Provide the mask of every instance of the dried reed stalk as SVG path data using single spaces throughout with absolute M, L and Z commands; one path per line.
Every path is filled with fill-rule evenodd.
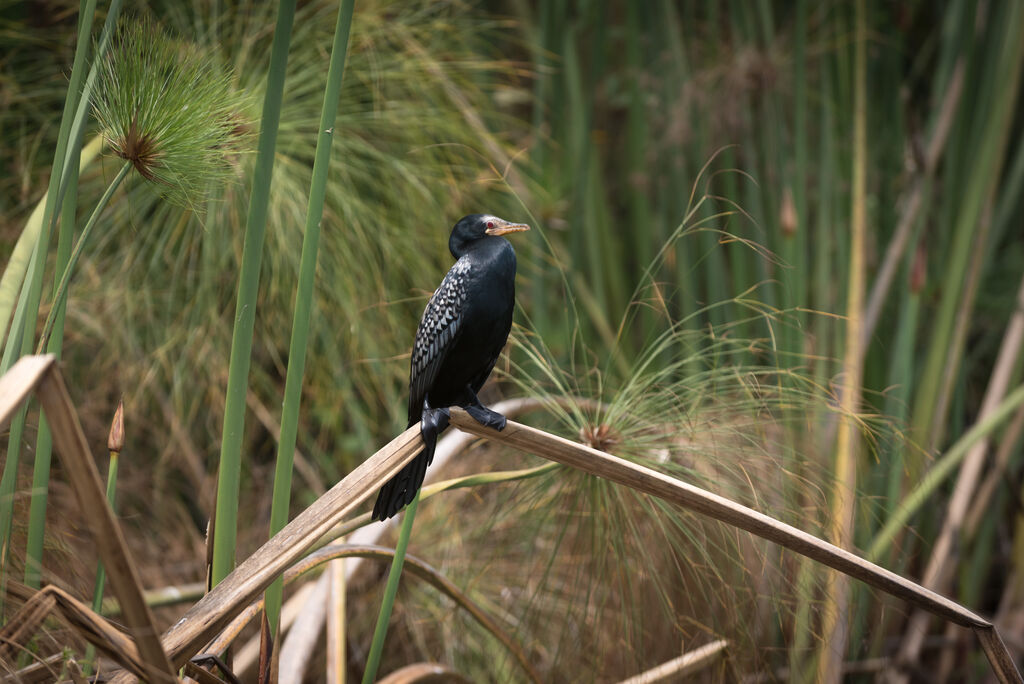
M 306 554 L 326 532 L 356 509 L 363 501 L 374 493 L 412 458 L 421 445 L 418 426 L 407 430 L 365 461 L 297 517 L 218 584 L 163 635 L 163 644 L 174 664 L 180 667 L 234 617 L 247 606 L 286 569 Z
M 54 446 L 65 468 L 85 521 L 91 532 L 115 593 L 120 600 L 126 625 L 137 645 L 146 677 L 151 682 L 176 682 L 173 669 L 158 640 L 152 613 L 143 598 L 140 580 L 118 523 L 107 503 L 102 482 L 55 358 L 51 355 L 23 357 L 0 381 L 0 427 L 6 424 L 11 415 L 34 389 L 50 425 Z
M 997 677 L 1003 682 L 1024 682 L 992 623 L 949 599 L 814 536 L 725 498 L 645 467 L 551 434 L 511 421 L 501 433 L 480 425 L 460 409 L 451 409 L 451 423 L 461 429 L 576 468 L 591 474 L 658 497 L 759 536 L 866 583 L 944 619 L 975 630 Z
M 728 640 L 716 640 L 644 672 L 623 681 L 619 684 L 657 684 L 665 682 L 679 681 L 683 678 L 703 670 L 727 656 Z
M 146 677 L 146 669 L 134 641 L 87 605 L 56 586 L 50 585 L 37 591 L 16 582 L 9 582 L 8 591 L 14 597 L 25 600 L 24 606 L 7 622 L 0 634 L 0 657 L 5 658 L 16 648 L 25 646 L 27 640 L 31 639 L 42 620 L 51 615 L 56 615 L 104 654 L 137 676 Z M 13 673 L 13 681 L 22 681 L 23 672 Z

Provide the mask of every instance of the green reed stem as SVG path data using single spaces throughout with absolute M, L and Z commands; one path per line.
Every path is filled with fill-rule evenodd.
M 273 536 L 287 524 L 290 498 L 293 462 L 297 435 L 302 384 L 307 352 L 313 297 L 313 290 L 320 236 L 320 223 L 322 216 L 334 129 L 355 0 L 343 0 L 339 10 L 333 42 L 316 147 L 294 311 L 274 483 L 269 534 Z M 265 592 L 265 607 L 272 635 L 277 633 L 284 582 L 279 578 Z
M 49 347 L 49 342 L 58 318 L 63 319 L 63 313 L 71 277 L 99 217 L 109 202 L 113 194 L 132 168 L 131 162 L 125 162 L 115 177 L 108 186 L 82 231 L 60 280 L 57 284 L 52 305 L 44 326 L 36 352 L 41 353 Z
M 31 497 L 29 507 L 29 525 L 25 564 L 25 584 L 37 590 L 40 586 L 43 555 L 43 540 L 46 529 L 46 507 L 50 476 L 50 463 L 53 452 L 51 436 L 45 418 L 41 416 L 36 441 L 36 452 L 33 465 Z M 75 230 L 75 215 L 77 210 L 78 164 L 65 164 L 66 159 L 55 160 L 53 175 L 71 192 L 63 197 L 61 211 L 51 213 L 48 221 L 44 216 L 45 236 L 48 245 L 58 215 L 62 216 L 57 246 L 55 274 L 67 263 Z M 63 301 L 55 294 L 39 346 L 40 351 L 46 347 L 46 335 L 59 319 L 60 338 L 63 338 Z M 86 27 L 91 31 L 92 17 L 81 16 L 80 21 L 79 48 L 76 52 L 76 68 L 83 72 L 88 54 L 88 32 L 81 32 Z M 45 269 L 40 267 L 33 273 L 27 321 L 37 316 L 42 292 L 41 285 Z M 64 151 L 70 160 L 81 153 L 81 134 L 74 134 L 69 126 Z M 27 352 L 31 347 L 35 329 L 35 325 L 24 328 L 22 338 L 22 352 Z M 47 208 L 54 208 L 60 199 L 59 191 L 54 191 L 52 199 L 47 195 Z M 44 266 L 46 255 L 41 248 L 36 254 L 38 266 Z M 80 95 L 76 93 L 71 107 L 66 112 L 77 109 Z M 59 353 L 59 341 L 54 349 L 46 349 L 54 353 Z M 95 11 L 94 1 L 91 7 L 85 7 L 84 11 Z
M 69 276 L 76 264 L 84 242 L 110 197 L 123 178 L 128 168 L 122 169 L 96 207 L 73 253 L 71 247 L 77 210 L 78 166 L 73 164 L 68 170 L 67 192 L 62 203 L 61 220 L 55 268 L 54 296 L 43 335 L 40 339 L 39 352 L 45 347 L 47 352 L 60 357 L 63 340 L 66 291 Z M 29 514 L 29 525 L 26 551 L 25 584 L 36 589 L 40 586 L 45 523 L 52 452 L 52 438 L 45 416 L 40 416 L 37 436 Z M 74 150 L 80 149 L 80 139 L 72 139 L 70 147 Z M 47 337 L 52 329 L 55 334 L 51 338 Z M 58 281 L 57 274 L 64 274 Z
M 970 153 L 962 166 L 965 173 L 964 184 L 956 194 L 958 200 L 947 260 L 943 270 L 942 298 L 929 335 L 930 342 L 913 410 L 913 437 L 930 451 L 939 445 L 945 433 L 948 402 L 939 400 L 950 395 L 956 367 L 963 363 L 962 345 L 965 326 L 957 326 L 957 319 L 961 314 L 970 316 L 975 301 L 968 283 L 972 254 L 987 247 L 988 223 L 984 218 L 985 207 L 997 190 L 1005 161 L 1024 54 L 1018 39 L 1022 20 L 1016 4 L 992 9 L 1005 11 L 1008 16 L 995 18 L 993 24 L 1005 31 L 992 45 L 978 82 L 977 102 L 987 102 L 986 116 L 976 116 L 971 129 L 959 131 L 961 143 Z M 911 478 L 918 476 L 924 466 L 918 454 L 908 453 L 907 467 Z
M 48 190 L 43 200 L 43 210 L 36 223 L 35 212 L 25 228 L 33 233 L 25 244 L 25 253 L 34 241 L 32 257 L 27 261 L 10 262 L 16 269 L 9 280 L 6 268 L 3 279 L 10 287 L 11 295 L 24 274 L 26 279 L 6 344 L 0 372 L 5 372 L 16 358 L 31 348 L 42 290 L 42 284 L 50 238 L 60 212 L 56 211 L 57 204 L 63 202 L 63 215 L 69 218 L 62 225 L 56 272 L 61 272 L 74 230 L 78 172 L 97 153 L 102 143 L 91 144 L 88 156 L 81 151 L 82 123 L 89 108 L 95 65 L 91 69 L 83 89 L 82 82 L 89 53 L 89 39 L 96 7 L 96 0 L 83 0 L 80 9 L 76 51 L 61 121 Z M 41 418 L 34 469 L 25 581 L 31 586 L 38 586 L 52 445 L 45 420 Z M 28 407 L 23 407 L 16 415 L 11 427 L 7 457 L 0 487 L 0 538 L 9 539 L 20 447 Z M 102 53 L 119 13 L 122 0 L 112 0 L 104 26 L 98 54 Z M 0 315 L 5 325 L 10 314 L 13 296 L 2 299 Z M 6 580 L 6 555 L 9 549 L 3 548 L 0 552 L 0 585 Z M 63 307 L 54 302 L 59 314 L 63 328 Z M 0 591 L 0 619 L 3 614 L 3 591 Z M 27 271 L 15 272 L 26 264 Z
M 271 54 L 254 177 L 250 196 L 232 339 L 221 448 L 215 518 L 216 522 L 211 577 L 212 585 L 219 582 L 234 568 L 237 531 L 237 516 L 244 422 L 260 271 L 277 136 L 279 126 L 289 46 L 296 5 L 295 0 L 286 0 L 279 5 Z
M 414 520 L 420 497 L 419 491 L 405 510 L 393 560 L 389 573 L 381 606 L 373 637 L 365 671 L 362 680 L 362 684 L 370 684 L 375 681 L 398 587 Z
M 116 512 L 116 487 L 119 459 L 119 452 L 111 449 L 109 462 L 106 493 L 106 497 L 111 510 Z M 100 561 L 97 565 L 93 599 L 91 607 L 94 612 L 101 614 L 106 576 L 104 564 Z M 85 674 L 90 674 L 95 657 L 95 646 L 90 642 L 87 647 L 84 662 Z
M 867 560 L 876 562 L 889 547 L 895 537 L 908 523 L 913 516 L 961 462 L 971 447 L 980 440 L 988 436 L 1006 420 L 1012 416 L 1018 407 L 1024 404 L 1024 386 L 1019 386 L 1007 396 L 987 418 L 971 427 L 949 450 L 935 461 L 916 487 L 906 496 L 900 506 L 886 521 L 884 526 L 875 537 L 866 555 Z

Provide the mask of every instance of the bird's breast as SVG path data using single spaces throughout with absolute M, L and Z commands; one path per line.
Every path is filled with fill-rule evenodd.
M 514 251 L 506 243 L 507 249 L 497 250 L 478 260 L 471 259 L 469 268 L 465 278 L 467 312 L 466 321 L 478 324 L 478 327 L 490 327 L 509 318 L 514 307 L 515 293 L 514 289 L 516 266 Z

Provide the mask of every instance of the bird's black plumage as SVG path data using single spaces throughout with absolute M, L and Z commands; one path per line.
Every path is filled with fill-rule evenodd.
M 511 223 L 490 215 L 474 214 L 463 218 L 453 227 L 448 247 L 456 260 L 427 304 L 418 328 L 412 351 L 409 386 L 408 423 L 410 427 L 420 422 L 425 449 L 380 489 L 371 518 L 383 520 L 392 516 L 411 501 L 422 484 L 427 466 L 432 460 L 437 436 L 448 424 L 447 407 L 461 406 L 482 424 L 501 429 L 506 425 L 504 417 L 482 406 L 476 396 L 496 362 L 510 332 L 514 305 L 515 253 L 510 243 L 500 235 L 529 229 L 525 225 Z

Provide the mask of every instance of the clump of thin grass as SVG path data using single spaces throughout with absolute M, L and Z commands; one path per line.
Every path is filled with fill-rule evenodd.
M 787 577 L 792 565 L 775 548 L 717 523 L 564 467 L 534 480 L 436 497 L 420 513 L 420 526 L 410 551 L 428 556 L 459 585 L 471 587 L 478 599 L 506 618 L 545 676 L 552 679 L 585 679 L 631 675 L 714 638 L 728 638 L 743 668 L 760 669 L 771 665 L 772 654 L 759 648 L 777 626 L 778 615 L 791 616 L 795 602 Z M 612 378 L 605 387 L 606 404 L 595 410 L 584 402 L 565 412 L 552 408 L 547 416 L 531 416 L 530 424 L 552 423 L 565 436 L 645 464 L 787 520 L 826 512 L 825 498 L 814 490 L 825 474 L 805 473 L 809 494 L 803 511 L 795 511 L 784 496 L 788 475 L 782 465 L 786 430 L 778 409 L 806 404 L 808 395 L 797 390 L 778 391 L 774 369 L 730 366 L 728 349 L 717 348 L 721 364 L 712 366 L 715 350 L 700 358 L 712 367 L 697 376 L 662 377 L 659 369 L 638 370 L 627 388 Z M 499 677 L 514 667 L 486 635 L 470 627 L 432 594 L 413 593 L 398 602 L 406 648 L 391 653 L 392 664 L 424 658 L 445 649 L 457 669 L 471 677 Z M 470 472 L 527 467 L 534 461 L 496 445 L 460 458 Z M 553 406 L 573 397 L 551 381 L 529 384 L 532 392 L 543 391 Z M 677 333 L 665 338 L 680 346 L 694 342 Z M 525 377 L 529 363 L 510 371 L 510 377 Z M 735 339 L 730 343 L 746 351 L 755 341 Z

